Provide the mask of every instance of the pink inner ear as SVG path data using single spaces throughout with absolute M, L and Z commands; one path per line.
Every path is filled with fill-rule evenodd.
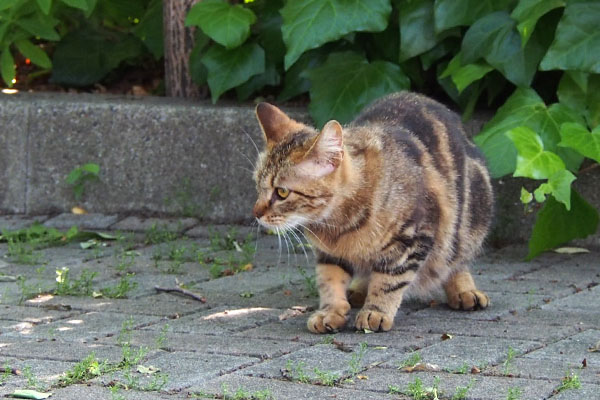
M 327 159 L 321 160 L 311 157 L 299 163 L 296 167 L 299 174 L 311 178 L 317 178 L 325 176 L 335 171 L 336 167 L 334 164 L 326 160 Z

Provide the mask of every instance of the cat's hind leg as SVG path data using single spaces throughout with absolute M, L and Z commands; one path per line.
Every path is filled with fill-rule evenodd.
M 465 269 L 461 269 L 453 272 L 444 284 L 444 289 L 447 296 L 448 305 L 452 308 L 458 310 L 474 310 L 479 308 L 483 309 L 487 307 L 490 302 L 487 294 L 477 289 L 472 276 L 469 271 Z
M 320 301 L 320 305 L 319 310 L 313 313 L 309 318 L 307 322 L 307 326 L 310 331 L 316 333 L 336 332 L 344 326 L 347 320 L 347 315 L 351 308 L 346 296 L 346 291 L 352 278 L 350 274 L 341 267 L 334 264 L 328 264 L 318 263 L 316 269 L 316 282 L 318 286 Z

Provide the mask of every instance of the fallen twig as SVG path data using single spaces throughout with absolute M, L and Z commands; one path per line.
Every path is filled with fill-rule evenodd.
M 198 294 L 188 290 L 179 287 L 169 288 L 165 288 L 157 286 L 155 286 L 155 290 L 159 292 L 165 292 L 169 293 L 173 292 L 178 293 L 204 303 L 206 302 L 206 298 Z
M 9 373 L 15 375 L 20 375 L 23 373 L 19 370 L 14 368 L 7 367 L 9 368 L 4 367 L 0 367 L 0 373 L 5 374 L 5 373 Z

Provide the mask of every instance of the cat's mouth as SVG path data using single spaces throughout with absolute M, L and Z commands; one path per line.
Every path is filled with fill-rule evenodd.
M 278 216 L 274 216 L 266 217 L 264 216 L 260 218 L 256 218 L 257 222 L 262 226 L 268 229 L 275 230 L 279 232 L 282 231 L 295 230 L 302 226 L 305 222 L 305 218 L 298 216 L 292 216 L 286 217 Z

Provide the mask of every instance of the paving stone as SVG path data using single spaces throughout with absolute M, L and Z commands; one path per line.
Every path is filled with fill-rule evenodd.
M 42 309 L 69 309 L 81 311 L 93 311 L 114 312 L 129 315 L 149 315 L 162 317 L 172 319 L 198 311 L 207 309 L 209 305 L 184 297 L 164 293 L 160 293 L 134 299 L 120 299 L 62 296 L 51 296 L 42 302 L 37 299 L 27 301 L 26 304 L 36 304 Z
M 159 356 L 145 362 L 146 366 L 152 366 L 160 369 L 160 372 L 168 375 L 168 379 L 166 384 L 162 390 L 169 391 L 180 391 L 193 385 L 197 385 L 219 376 L 256 363 L 261 360 L 256 358 L 214 354 L 191 353 L 185 352 L 167 353 L 163 352 Z M 128 382 L 123 371 L 119 371 L 112 375 L 104 375 L 93 380 L 105 384 L 115 381 Z M 145 387 L 151 382 L 154 377 L 150 375 L 133 372 L 134 376 L 139 379 L 138 383 L 141 387 Z
M 99 337 L 118 334 L 125 322 L 132 321 L 132 326 L 135 327 L 159 321 L 161 320 L 157 317 L 139 315 L 133 316 L 124 314 L 99 312 L 92 311 L 76 315 L 70 318 L 53 322 L 40 326 L 34 326 L 24 331 L 6 331 L 2 336 L 7 336 L 33 338 L 47 338 L 50 333 L 54 339 L 62 341 L 75 341 L 83 343 L 90 342 Z
M 60 229 L 68 229 L 73 226 L 77 226 L 81 230 L 93 229 L 94 230 L 101 230 L 106 229 L 118 221 L 118 215 L 94 214 L 96 213 L 84 214 L 63 213 L 44 222 L 44 226 Z
M 217 307 L 168 321 L 170 332 L 210 334 L 228 334 L 258 326 L 277 319 L 281 312 L 280 310 L 260 307 L 243 308 L 233 307 Z M 162 328 L 162 326 L 156 325 L 149 325 L 145 329 L 157 330 Z
M 483 367 L 489 365 L 495 365 L 505 360 L 507 356 L 509 348 L 512 348 L 518 355 L 541 347 L 542 345 L 538 342 L 509 339 L 495 338 L 492 340 L 486 337 L 455 336 L 451 339 L 445 340 L 431 346 L 418 350 L 423 361 L 439 365 L 442 368 L 453 370 L 459 369 L 465 365 Z
M 56 340 L 53 336 L 53 332 L 49 332 L 47 338 L 30 339 L 28 340 L 21 338 L 14 337 L 0 336 L 0 350 L 3 357 L 13 357 L 23 359 L 36 359 L 75 362 L 81 361 L 93 351 L 99 360 L 107 360 L 110 362 L 118 362 L 122 360 L 122 350 L 118 347 L 93 343 L 67 342 Z
M 124 399 L 131 400 L 150 400 L 173 399 L 183 399 L 188 397 L 184 394 L 173 393 L 173 394 L 121 389 L 113 393 L 110 388 L 96 385 L 82 384 L 68 386 L 64 388 L 52 390 L 53 394 L 52 398 L 64 400 L 100 399 L 117 399 L 122 395 Z
M 10 357 L 2 360 L 2 366 L 8 366 L 21 371 L 21 375 L 15 376 L 11 376 L 9 382 L 17 388 L 26 388 L 34 385 L 39 391 L 47 391 L 53 383 L 55 383 L 64 372 L 72 368 L 74 362 L 69 362 L 49 360 L 22 359 Z M 31 382 L 27 381 L 29 377 Z
M 511 315 L 510 322 L 504 319 L 486 320 L 481 321 L 472 319 L 446 318 L 433 318 L 416 314 L 410 314 L 397 320 L 393 331 L 437 334 L 438 338 L 444 334 L 464 336 L 496 337 L 500 338 L 517 339 L 548 342 L 560 339 L 578 332 L 577 328 L 571 325 L 561 326 L 555 326 L 543 323 L 538 323 L 529 317 L 529 311 Z
M 597 399 L 600 392 L 600 385 L 596 384 L 588 383 L 582 383 L 580 389 L 571 389 L 562 391 L 554 395 L 549 399 L 554 400 L 574 400 L 591 399 Z
M 364 373 L 369 379 L 356 380 L 352 383 L 344 383 L 343 386 L 363 391 L 368 390 L 374 392 L 389 392 L 391 386 L 404 393 L 409 393 L 409 384 L 414 384 L 417 379 L 421 381 L 424 388 L 432 388 L 436 381 L 443 398 L 451 398 L 460 387 L 466 387 L 472 382 L 471 386 L 467 393 L 466 400 L 506 400 L 509 388 L 522 388 L 522 399 L 535 400 L 542 400 L 547 398 L 555 387 L 555 382 L 544 380 L 533 380 L 514 378 L 501 378 L 467 374 L 451 374 L 443 372 L 418 372 L 408 373 L 397 370 L 379 368 L 375 368 Z
M 360 345 L 342 348 L 333 344 L 317 344 L 282 356 L 241 370 L 236 373 L 250 376 L 283 379 L 301 380 L 305 378 L 313 383 L 323 383 L 318 371 L 329 375 L 332 379 L 341 380 L 358 373 L 375 363 L 382 363 L 394 355 L 389 351 L 366 350 L 361 356 Z
M 189 333 L 168 332 L 161 347 L 171 352 L 178 351 L 253 357 L 263 359 L 268 359 L 280 356 L 297 350 L 307 345 L 297 341 L 285 341 L 270 339 L 258 339 L 239 336 L 221 335 L 212 335 Z M 155 330 L 132 330 L 129 342 L 133 345 L 150 347 L 155 346 L 161 333 Z M 98 343 L 117 344 L 118 340 L 116 336 L 99 338 Z M 159 325 L 165 326 L 168 322 Z
M 19 215 L 0 215 L 0 232 L 5 231 L 10 231 L 23 229 L 28 227 L 36 223 L 42 223 L 48 219 L 48 216 L 44 215 L 37 216 Z
M 544 347 L 524 355 L 525 358 L 540 360 L 553 360 L 572 363 L 580 366 L 582 361 L 585 357 L 589 365 L 600 366 L 600 352 L 589 352 L 588 350 L 600 342 L 600 330 L 589 329 L 585 331 L 550 344 Z
M 215 224 L 213 225 L 198 225 L 186 231 L 185 235 L 190 237 L 201 238 L 209 238 L 217 234 L 222 236 L 228 234 L 235 233 L 235 237 L 240 240 L 243 240 L 250 235 L 256 237 L 258 232 L 256 227 L 252 227 L 241 225 L 225 225 Z
M 244 376 L 235 374 L 233 375 L 225 375 L 199 385 L 194 385 L 187 390 L 191 393 L 197 395 L 201 398 L 210 398 L 215 397 L 212 395 L 222 396 L 225 388 L 226 393 L 232 396 L 239 390 L 252 394 L 252 393 L 268 391 L 274 399 L 328 399 L 330 398 L 340 400 L 372 400 L 374 396 L 373 392 L 363 392 L 356 390 L 333 387 L 311 385 L 286 381 Z M 408 400 L 409 397 L 395 395 L 377 394 L 377 399 L 390 400 Z
M 600 300 L 600 284 L 589 289 L 585 289 L 578 293 L 565 297 L 542 306 L 543 309 L 554 310 L 558 312 L 562 310 L 578 310 L 585 311 L 589 309 L 590 305 Z
M 182 233 L 183 232 L 198 224 L 198 220 L 195 218 L 143 218 L 135 216 L 130 216 L 111 226 L 111 229 L 116 230 L 125 231 L 146 232 L 154 228 L 158 230 L 163 231 Z
M 550 359 L 540 359 L 526 358 L 522 356 L 514 359 L 506 366 L 502 364 L 485 369 L 485 375 L 504 376 L 508 374 L 512 377 L 517 377 L 531 379 L 550 379 L 555 381 L 559 381 L 568 374 L 575 373 L 580 379 L 583 382 L 595 383 L 600 382 L 600 364 L 592 362 L 587 362 L 587 367 L 582 368 L 582 359 L 578 362 L 570 362 L 566 360 Z

